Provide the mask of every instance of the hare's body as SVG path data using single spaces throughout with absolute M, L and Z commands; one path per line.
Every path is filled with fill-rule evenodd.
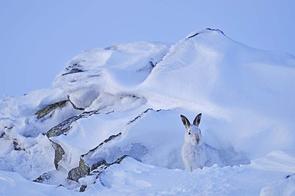
M 205 166 L 206 160 L 206 156 L 203 151 L 201 146 L 198 146 L 192 145 L 188 143 L 184 143 L 182 147 L 181 154 L 185 169 L 191 171 L 198 168 L 203 168 L 201 167 Z
M 181 154 L 185 169 L 191 171 L 198 168 L 202 168 L 205 166 L 211 166 L 215 163 L 222 164 L 219 157 L 220 157 L 219 154 L 218 150 L 207 144 L 202 141 L 202 138 L 201 131 L 199 128 L 199 126 L 201 118 L 201 114 L 199 114 L 195 119 L 192 126 L 186 117 L 182 115 L 181 116 L 182 121 L 185 126 L 186 130 L 185 134 L 184 141 L 181 152 Z
M 211 146 L 207 144 L 204 143 L 196 145 L 192 145 L 187 143 L 184 143 L 181 150 L 182 160 L 184 164 L 185 169 L 191 171 L 198 168 L 202 168 L 206 166 L 211 166 L 216 163 L 217 164 L 222 165 L 222 162 L 220 158 L 219 151 Z

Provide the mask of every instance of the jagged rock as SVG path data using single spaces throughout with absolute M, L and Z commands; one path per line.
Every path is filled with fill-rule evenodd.
M 112 162 L 114 163 L 109 164 L 109 166 L 115 164 L 120 164 L 127 156 L 128 158 L 128 155 L 124 155 L 122 156 L 117 159 L 115 160 L 117 161 Z
M 90 174 L 90 172 L 95 171 L 93 172 L 97 174 L 95 175 L 100 175 L 102 171 L 106 169 L 110 166 L 114 164 L 120 164 L 124 158 L 128 157 L 128 155 L 123 155 L 118 158 L 113 162 L 109 163 L 105 161 L 107 160 L 100 160 L 92 165 L 91 168 L 87 165 L 83 159 L 80 159 L 79 166 L 80 167 L 73 168 L 68 174 L 68 179 L 73 180 L 77 182 L 80 178 L 85 177 L 85 176 Z
M 68 72 L 61 75 L 63 76 L 75 73 L 84 72 L 84 70 L 78 68 L 74 68 L 72 69 Z
M 118 134 L 112 135 L 108 138 L 106 139 L 97 146 L 94 148 L 90 150 L 85 154 L 81 155 L 82 158 L 86 157 L 84 156 L 88 156 L 90 155 L 100 147 L 105 144 L 114 139 L 118 137 L 123 133 L 119 132 Z
M 98 176 L 101 172 L 102 171 L 106 169 L 110 166 L 114 164 L 120 164 L 123 159 L 129 156 L 127 155 L 122 155 L 113 162 L 112 163 L 108 163 L 104 160 L 102 160 L 92 165 L 91 171 L 97 170 L 99 170 L 95 172 L 98 173 Z
M 85 110 L 85 108 L 81 108 L 76 106 L 71 100 L 69 94 L 67 97 L 69 102 L 70 102 L 73 108 L 77 110 Z
M 67 100 L 58 101 L 58 102 L 51 104 L 50 104 L 39 110 L 34 114 L 37 116 L 37 119 L 40 119 L 44 117 L 50 113 L 54 111 L 59 108 L 60 109 L 64 107 L 65 107 L 68 102 L 71 104 L 74 109 L 79 110 L 84 110 L 84 108 L 80 108 L 75 105 L 70 99 L 69 94 L 67 97 Z
M 93 154 L 98 148 L 116 138 L 122 135 L 121 131 L 118 134 L 112 135 L 97 146 L 89 151 L 88 153 L 81 155 L 80 161 L 79 162 L 79 166 L 70 170 L 67 178 L 74 181 L 78 182 L 79 179 L 86 176 L 90 174 L 90 172 L 98 169 L 103 170 L 113 164 L 120 163 L 127 155 L 123 155 L 118 158 L 113 162 L 109 163 L 103 158 L 93 161 L 92 159 L 91 163 L 87 163 L 87 158 Z M 96 111 L 87 111 L 80 114 L 81 115 L 74 116 L 66 120 L 49 130 L 46 134 L 49 138 L 51 137 L 58 136 L 58 135 L 66 133 L 67 131 L 71 129 L 71 124 L 78 119 L 88 117 L 94 114 L 97 114 L 99 110 L 94 110 Z M 58 168 L 58 163 L 62 158 L 65 152 L 59 144 L 53 142 L 55 150 L 55 158 L 54 163 L 56 168 Z M 127 125 L 131 124 L 132 123 L 141 118 L 144 114 L 153 109 L 149 108 L 128 122 Z
M 71 128 L 71 124 L 76 121 L 80 119 L 81 118 L 85 118 L 90 116 L 94 114 L 98 114 L 98 112 L 100 109 L 92 111 L 86 111 L 78 115 L 74 116 L 71 117 L 65 120 L 57 125 L 53 127 L 48 131 L 44 134 L 46 134 L 48 138 L 53 137 L 59 136 L 59 135 L 67 133 Z
M 225 36 L 225 34 L 222 30 L 214 28 L 206 28 L 205 30 L 201 31 L 187 37 L 186 38 L 186 39 L 190 39 L 194 37 L 203 33 L 203 32 L 210 31 L 214 31 L 219 33 Z
M 113 162 L 109 163 L 103 158 L 99 158 L 98 160 L 91 161 L 91 163 L 87 163 L 86 159 L 100 147 L 105 144 L 118 137 L 123 133 L 119 132 L 118 134 L 112 135 L 97 146 L 89 151 L 88 153 L 81 155 L 78 167 L 71 169 L 68 173 L 68 179 L 78 182 L 79 179 L 86 176 L 90 174 L 90 172 L 99 168 L 103 170 L 111 165 L 116 163 L 120 163 L 127 155 L 123 155 L 118 158 Z M 62 122 L 49 130 L 46 134 L 48 138 L 57 136 L 63 134 L 67 133 L 71 128 L 71 124 L 75 121 L 79 120 L 79 119 L 88 117 L 94 114 L 98 114 L 101 108 L 96 110 L 90 111 L 85 111 L 80 114 L 76 116 L 71 117 Z M 54 163 L 57 170 L 58 167 L 58 163 L 62 158 L 65 153 L 61 146 L 53 142 L 55 149 L 55 158 Z M 149 108 L 128 122 L 127 121 L 127 125 L 131 124 L 142 117 L 144 114 L 153 109 Z M 132 95 L 127 95 L 130 96 Z
M 110 137 L 106 139 L 97 146 L 94 148 L 90 150 L 85 154 L 81 155 L 81 161 L 82 159 L 84 160 L 83 162 L 89 169 L 90 167 L 90 172 L 98 169 L 99 170 L 103 170 L 110 166 L 110 165 L 118 163 L 119 164 L 124 158 L 128 156 L 128 154 L 125 154 L 116 159 L 114 162 L 108 163 L 103 157 L 95 158 L 97 160 L 89 160 L 92 158 L 90 158 L 99 148 L 122 135 L 122 132 L 117 133 L 119 134 L 111 135 Z M 143 115 L 152 110 L 154 110 L 151 108 L 149 108 L 147 109 L 134 118 L 127 122 L 127 125 L 129 125 L 133 123 L 143 117 Z M 161 110 L 156 110 L 156 112 L 157 112 Z
M 61 145 L 57 143 L 52 141 L 53 140 L 50 140 L 52 143 L 54 150 L 55 148 L 55 153 L 54 164 L 56 169 L 58 169 L 58 163 L 62 160 L 63 156 L 65 153 L 65 152 Z
M 157 63 L 158 62 L 155 63 L 151 60 L 150 60 L 147 65 L 137 70 L 137 72 L 140 72 L 145 71 L 149 73 L 154 69 L 152 68 L 156 68 L 155 67 Z
M 51 177 L 52 176 L 48 173 L 43 173 L 43 174 L 39 176 L 39 177 L 32 181 L 35 182 L 42 183 L 49 180 Z
M 84 72 L 86 70 L 82 69 L 82 65 L 80 64 L 84 61 L 82 60 L 76 60 L 72 62 L 71 62 L 69 66 L 65 68 L 67 69 L 66 70 L 67 72 L 62 74 L 62 76 L 63 76 L 76 73 Z
M 87 186 L 88 185 L 81 185 L 80 190 L 79 188 L 79 192 L 84 192 L 86 190 Z
M 79 162 L 79 166 L 70 170 L 68 174 L 68 179 L 78 182 L 78 181 L 80 178 L 85 176 L 89 174 L 90 172 L 90 167 L 86 165 L 84 160 L 81 158 Z
M 154 109 L 151 108 L 146 109 L 144 112 L 143 112 L 128 122 L 127 125 L 131 124 L 137 120 L 143 117 L 143 115 L 152 110 Z M 156 110 L 156 112 L 162 111 L 160 110 Z
M 101 143 L 98 146 L 91 150 L 87 153 L 81 156 L 79 163 L 79 166 L 70 170 L 68 174 L 68 179 L 73 180 L 78 182 L 79 179 L 87 175 L 92 171 L 100 167 L 105 168 L 115 163 L 118 163 L 118 160 L 112 163 L 107 163 L 106 160 L 102 159 L 99 160 L 94 162 L 95 163 L 91 164 L 88 165 L 84 159 L 85 156 L 90 154 L 96 150 L 97 148 L 114 139 L 121 135 L 122 134 L 121 132 L 115 135 L 112 135 Z
M 17 140 L 18 139 L 13 139 L 13 144 L 14 150 L 19 151 L 24 150 L 26 149 L 22 148 Z
M 71 124 L 75 121 L 81 118 L 79 115 L 77 116 L 73 116 L 69 118 L 57 125 L 52 128 L 48 131 L 47 131 L 46 135 L 48 138 L 58 136 L 65 133 L 69 130 L 71 129 Z
M 106 106 L 103 106 L 95 110 L 87 111 L 85 111 L 79 114 L 80 115 L 73 116 L 65 120 L 57 125 L 53 127 L 44 134 L 46 134 L 48 138 L 58 136 L 62 134 L 66 134 L 71 128 L 71 124 L 76 121 L 82 118 L 86 118 L 94 114 L 99 114 L 100 110 L 102 110 L 109 106 Z M 127 95 L 122 95 L 118 98 L 122 99 L 126 97 L 130 97 L 135 99 L 139 99 L 141 98 L 134 95 L 126 94 Z M 134 119 L 127 123 L 130 124 L 135 121 L 142 116 L 141 115 L 153 109 L 149 108 L 141 114 L 135 119 Z M 80 110 L 84 110 L 84 108 L 80 108 L 74 105 L 74 104 L 70 99 L 68 95 L 68 100 L 72 105 L 74 109 Z M 112 110 L 110 111 L 107 112 L 110 113 L 114 111 Z
M 94 174 L 95 173 L 96 175 L 96 179 L 100 177 L 98 176 L 105 170 L 112 165 L 116 164 L 120 164 L 127 156 L 128 158 L 128 155 L 124 155 L 122 156 L 121 156 L 114 161 L 115 162 L 109 163 L 108 163 L 104 160 L 100 161 L 99 163 L 95 164 L 96 168 L 92 170 Z M 99 164 L 100 163 L 102 164 Z
M 6 131 L 9 130 L 10 130 L 15 126 L 11 125 L 7 125 L 9 126 L 5 126 L 2 128 L 0 128 L 0 138 L 2 138 L 6 135 Z
M 50 113 L 58 108 L 62 108 L 65 107 L 68 101 L 69 100 L 63 100 L 52 104 L 50 104 L 39 110 L 34 114 L 37 116 L 37 119 L 40 119 L 44 117 Z
M 295 172 L 294 174 L 290 174 L 285 177 L 287 179 L 293 176 L 295 176 Z

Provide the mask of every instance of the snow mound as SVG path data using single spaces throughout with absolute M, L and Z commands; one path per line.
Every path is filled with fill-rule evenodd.
M 61 195 L 75 194 L 79 191 L 92 195 L 99 193 L 104 195 L 242 195 L 294 194 L 292 173 L 295 173 L 295 136 L 293 118 L 295 111 L 294 97 L 295 59 L 291 56 L 255 49 L 232 40 L 220 30 L 208 28 L 200 32 L 192 33 L 173 45 L 143 42 L 116 45 L 102 49 L 95 49 L 83 52 L 69 61 L 62 72 L 57 76 L 51 89 L 38 90 L 21 97 L 10 97 L 0 100 L 0 194 L 13 195 L 17 192 L 14 187 L 19 186 L 24 195 L 50 195 L 54 193 Z M 184 171 L 180 154 L 180 150 L 183 143 L 184 131 L 179 115 L 184 114 L 192 120 L 199 112 L 203 113 L 201 127 L 203 139 L 207 146 L 220 154 L 221 160 L 214 160 L 206 167 L 190 172 Z M 31 190 L 24 189 L 32 186 Z

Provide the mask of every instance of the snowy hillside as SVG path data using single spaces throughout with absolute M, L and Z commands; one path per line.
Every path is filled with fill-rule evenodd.
M 21 97 L 9 97 L 0 101 L 0 195 L 84 195 L 264 195 L 295 195 L 295 85 L 295 58 L 291 56 L 255 49 L 232 40 L 219 30 L 209 28 L 200 32 L 191 34 L 173 45 L 143 42 L 116 45 L 102 49 L 95 49 L 83 52 L 68 62 L 64 70 L 57 76 L 51 89 L 44 89 L 31 92 Z M 201 129 L 204 142 L 221 154 L 220 161 L 210 160 L 212 164 L 192 172 L 184 170 L 181 153 L 185 130 L 179 115 L 184 113 L 191 121 L 198 113 L 202 113 Z

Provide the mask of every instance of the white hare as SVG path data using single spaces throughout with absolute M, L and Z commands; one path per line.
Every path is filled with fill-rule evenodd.
M 221 164 L 221 163 L 218 150 L 207 144 L 203 142 L 201 131 L 199 127 L 199 126 L 201 119 L 202 114 L 200 112 L 195 118 L 192 125 L 189 121 L 184 115 L 180 115 L 182 121 L 186 129 L 184 139 L 184 141 L 181 152 L 182 158 L 184 165 L 185 169 L 191 171 L 197 168 L 202 168 L 205 166 L 212 166 L 214 163 Z

